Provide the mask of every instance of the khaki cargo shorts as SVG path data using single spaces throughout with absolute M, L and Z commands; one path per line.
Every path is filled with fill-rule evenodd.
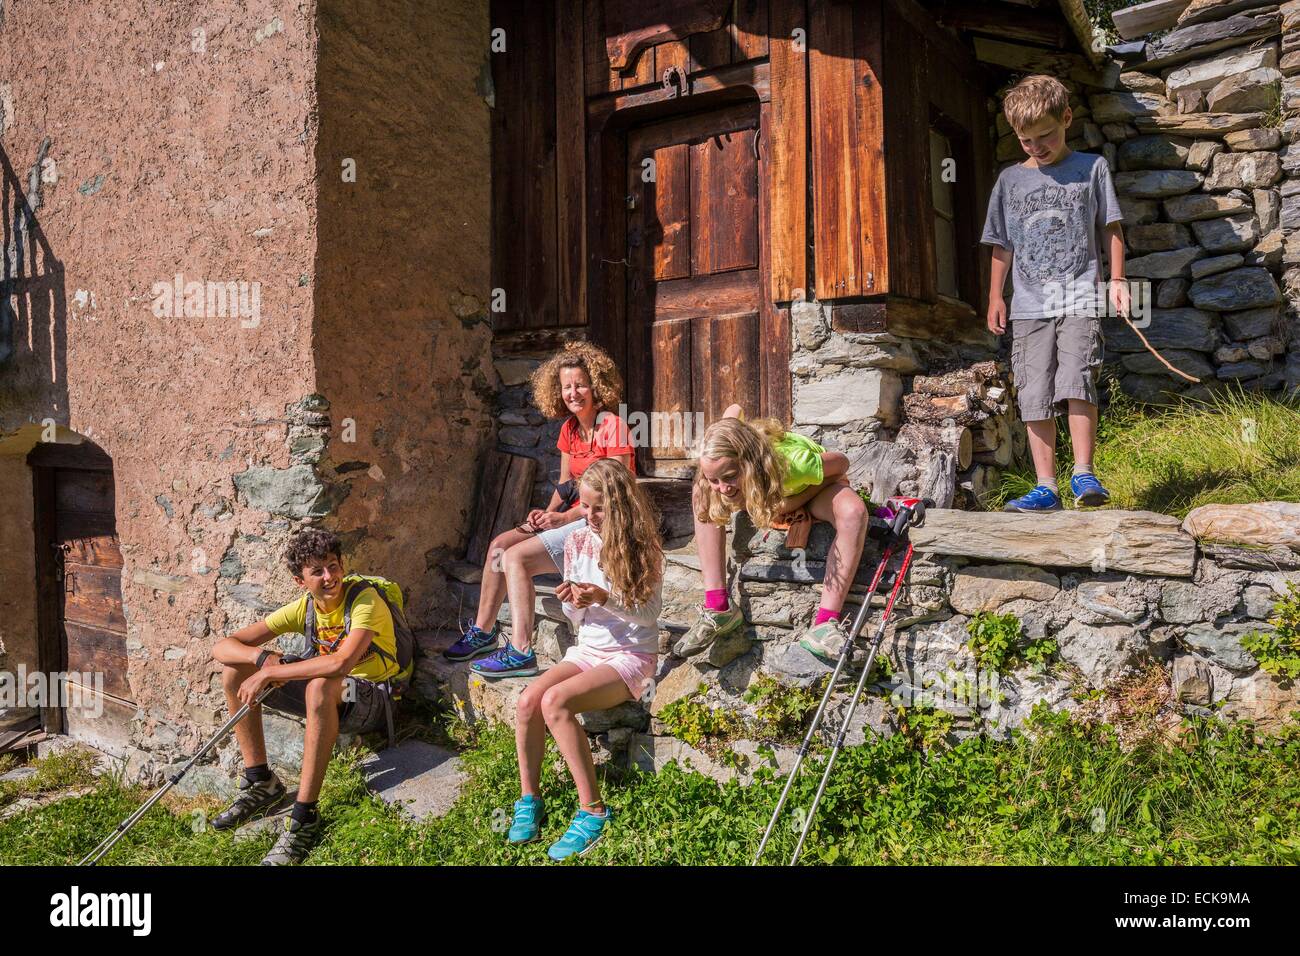
M 1022 421 L 1033 421 L 1049 419 L 1067 412 L 1069 399 L 1079 399 L 1098 405 L 1098 374 L 1102 364 L 1104 343 L 1099 317 L 1066 316 L 1046 319 L 1022 319 L 1011 322 L 1013 336 L 1011 362 Z

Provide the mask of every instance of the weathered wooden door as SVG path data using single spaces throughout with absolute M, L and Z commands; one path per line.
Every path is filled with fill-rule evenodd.
M 42 713 L 46 729 L 59 729 L 111 751 L 126 745 L 135 708 L 127 680 L 126 629 L 121 592 L 122 556 L 115 528 L 113 473 L 102 457 L 61 446 L 49 446 L 50 451 L 37 450 L 30 459 L 36 478 L 38 530 L 38 571 L 42 610 L 41 670 L 67 673 L 66 701 L 73 705 L 60 714 L 47 707 Z
M 659 416 L 657 446 L 638 451 L 645 473 L 673 474 L 687 461 L 697 421 L 713 422 L 731 402 L 739 403 L 750 416 L 770 412 L 764 405 L 760 216 L 759 103 L 748 102 L 632 128 L 628 134 L 628 386 L 632 409 Z

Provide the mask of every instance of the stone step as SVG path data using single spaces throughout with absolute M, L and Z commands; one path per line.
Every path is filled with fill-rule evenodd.
M 445 630 L 417 632 L 416 637 L 418 652 L 412 690 L 426 700 L 447 702 L 464 722 L 501 721 L 513 725 L 518 698 L 537 677 L 488 679 L 472 672 L 468 662 L 449 662 L 441 653 L 460 636 L 455 631 Z M 630 702 L 607 711 L 580 714 L 579 719 L 590 733 L 604 733 L 615 727 L 642 729 L 648 725 L 649 714 L 639 702 Z M 542 662 L 543 671 L 556 662 L 553 657 Z M 539 653 L 543 643 L 539 640 Z
M 396 807 L 418 822 L 443 816 L 450 810 L 458 798 L 467 776 L 461 768 L 460 759 L 454 752 L 420 740 L 407 740 L 394 747 L 385 749 L 366 758 L 360 765 L 368 788 L 386 803 Z
M 909 537 L 919 552 L 1024 563 L 1047 567 L 1084 567 L 1141 574 L 1191 577 L 1195 566 L 1196 541 L 1182 529 L 1176 517 L 1140 511 L 1065 511 L 1034 515 L 930 509 L 923 525 L 912 529 Z

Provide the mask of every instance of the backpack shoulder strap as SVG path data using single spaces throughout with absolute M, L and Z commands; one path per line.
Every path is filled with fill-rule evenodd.
M 313 599 L 310 593 L 306 593 L 306 600 L 304 633 L 308 640 L 310 649 L 314 652 L 316 640 L 316 616 Z
M 348 583 L 344 595 L 344 635 L 350 634 L 351 628 L 351 611 L 358 596 L 368 587 L 373 586 L 364 580 L 355 580 Z

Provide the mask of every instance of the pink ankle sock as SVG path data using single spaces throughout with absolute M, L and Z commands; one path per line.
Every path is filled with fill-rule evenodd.
M 705 595 L 705 608 L 713 611 L 722 612 L 729 610 L 729 604 L 727 590 L 725 589 L 706 590 Z
M 837 621 L 840 619 L 842 612 L 830 610 L 824 607 L 819 607 L 814 622 L 814 627 L 828 621 Z

